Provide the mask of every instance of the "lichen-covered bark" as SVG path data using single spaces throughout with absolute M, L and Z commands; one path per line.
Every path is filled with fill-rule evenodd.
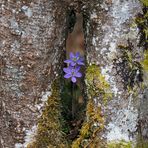
M 113 0 L 111 1 L 104 1 L 94 7 L 90 15 L 90 21 L 88 25 L 87 48 L 87 59 L 89 64 L 95 64 L 102 68 L 102 74 L 106 77 L 106 81 L 110 84 L 113 94 L 113 98 L 108 102 L 108 106 L 104 107 L 105 113 L 103 114 L 107 115 L 106 122 L 106 130 L 103 136 L 107 138 L 108 147 L 119 147 L 122 140 L 127 142 L 127 147 L 132 145 L 128 142 L 135 143 L 137 136 L 137 132 L 138 126 L 139 117 L 138 119 L 139 113 L 140 101 L 143 97 L 143 92 L 139 84 L 142 83 L 142 73 L 141 66 L 140 62 L 142 58 L 143 51 L 138 45 L 139 43 L 138 28 L 134 20 L 137 13 L 141 12 L 142 7 L 138 0 L 128 1 Z M 102 101 L 98 96 L 98 102 Z M 124 49 L 119 48 L 124 46 Z M 118 146 L 115 144 L 119 142 Z
M 141 61 L 143 57 L 142 47 L 138 46 L 139 42 L 138 29 L 134 19 L 138 12 L 142 13 L 142 6 L 138 0 L 101 0 L 83 1 L 75 2 L 71 0 L 27 0 L 23 1 L 9 0 L 1 0 L 0 3 L 0 43 L 0 63 L 1 69 L 0 73 L 1 77 L 0 81 L 1 85 L 0 116 L 0 147 L 5 148 L 22 148 L 33 142 L 35 137 L 40 137 L 39 132 L 39 128 L 37 127 L 38 119 L 44 117 L 42 113 L 42 108 L 47 109 L 45 104 L 51 94 L 51 84 L 56 77 L 62 73 L 61 67 L 64 55 L 66 27 L 66 12 L 69 7 L 73 7 L 77 10 L 77 6 L 81 7 L 82 12 L 84 15 L 84 24 L 86 55 L 86 69 L 89 70 L 95 66 L 94 74 L 90 72 L 89 79 L 86 75 L 86 83 L 90 82 L 91 88 L 87 83 L 87 98 L 88 102 L 86 112 L 86 119 L 83 124 L 77 139 L 73 143 L 74 146 L 84 144 L 95 147 L 99 145 L 103 147 L 131 147 L 132 143 L 136 144 L 139 128 L 144 140 L 148 138 L 147 131 L 148 115 L 146 110 L 147 104 L 147 88 L 143 89 L 143 79 L 146 74 L 142 75 L 141 65 Z M 43 120 L 47 125 L 46 118 L 49 122 L 51 120 L 47 117 Z M 88 108 L 93 104 L 93 108 Z M 50 147 L 49 140 L 47 145 Z M 105 87 L 107 84 L 107 93 Z M 47 134 L 51 133 L 43 131 Z M 108 90 L 108 85 L 111 88 Z M 41 122 L 41 127 L 44 127 Z M 94 120 L 92 123 L 91 118 Z
M 65 15 L 64 17 L 65 12 L 63 11 L 64 7 L 61 7 L 62 3 L 60 1 L 38 0 L 30 1 L 0 0 L 0 44 L 1 48 L 0 52 L 1 70 L 1 93 L 0 108 L 1 112 L 0 119 L 0 143 L 2 148 L 20 148 L 25 147 L 26 144 L 35 130 L 38 117 L 42 109 L 42 105 L 46 94 L 49 95 L 51 81 L 57 76 L 57 72 L 61 58 L 59 53 L 63 52 L 64 43 L 64 39 Z

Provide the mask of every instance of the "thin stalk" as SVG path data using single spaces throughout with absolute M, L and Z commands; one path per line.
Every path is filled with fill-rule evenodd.
M 74 120 L 75 114 L 75 96 L 74 92 L 76 91 L 74 91 L 75 87 L 75 85 L 76 84 L 72 83 L 72 117 Z

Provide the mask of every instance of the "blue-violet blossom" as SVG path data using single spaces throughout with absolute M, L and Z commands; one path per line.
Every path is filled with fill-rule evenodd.
M 66 68 L 63 68 L 63 70 L 66 74 L 65 73 L 64 78 L 69 79 L 67 78 L 71 78 L 71 81 L 74 83 L 76 83 L 76 77 L 82 77 L 82 74 L 79 72 L 80 68 L 79 66 L 74 67 L 70 66 Z
M 65 60 L 64 62 L 70 64 L 71 66 L 75 66 L 76 64 L 79 65 L 84 65 L 84 58 L 81 57 L 79 52 L 75 52 L 77 53 L 75 54 L 71 52 L 70 53 L 70 59 Z

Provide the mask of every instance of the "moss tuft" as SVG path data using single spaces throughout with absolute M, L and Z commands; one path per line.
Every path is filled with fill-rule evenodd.
M 101 107 L 95 107 L 95 104 L 92 98 L 88 102 L 87 107 L 87 111 L 86 113 L 87 119 L 83 124 L 80 130 L 80 134 L 78 138 L 72 143 L 72 148 L 86 147 L 90 147 L 92 148 L 100 146 L 105 146 L 104 141 L 99 137 L 99 133 L 101 133 L 104 128 L 104 123 L 105 121 L 103 116 L 102 115 L 101 111 Z
M 88 91 L 88 93 L 92 96 L 97 96 L 95 97 L 102 95 L 104 103 L 106 103 L 108 98 L 111 98 L 112 96 L 112 94 L 110 92 L 110 87 L 108 83 L 106 82 L 105 78 L 101 73 L 100 68 L 96 65 L 90 65 L 92 66 L 88 66 L 88 68 L 86 70 L 86 81 L 89 93 Z
M 113 141 L 113 142 L 108 143 L 108 148 L 133 148 L 132 143 L 130 142 L 121 141 L 117 142 Z
M 44 110 L 43 109 L 42 115 L 39 120 L 38 123 L 37 135 L 35 137 L 35 142 L 32 142 L 34 143 L 28 145 L 27 148 L 51 148 L 55 147 L 66 148 L 67 146 L 66 141 L 61 131 L 61 117 L 60 100 L 60 96 L 59 98 L 60 91 L 60 87 L 58 83 L 58 80 L 55 80 L 52 86 L 52 94 L 48 99 L 47 103 Z
M 144 59 L 141 63 L 144 70 L 144 71 L 148 72 L 148 51 L 147 49 L 144 53 Z
M 105 140 L 100 138 L 104 128 L 105 120 L 105 119 L 102 113 L 102 108 L 94 101 L 94 97 L 97 97 L 101 100 L 97 100 L 99 101 L 103 100 L 103 101 L 108 99 L 111 95 L 109 92 L 110 88 L 109 84 L 105 81 L 105 79 L 102 75 L 98 66 L 94 65 L 90 65 L 92 66 L 88 66 L 86 70 L 86 84 L 87 84 L 89 100 L 87 101 L 86 114 L 86 118 L 80 130 L 80 133 L 77 139 L 74 140 L 72 144 L 72 148 L 90 147 L 93 148 L 98 147 L 102 148 L 106 148 L 106 144 Z
M 141 0 L 141 1 L 144 5 L 148 7 L 148 0 Z

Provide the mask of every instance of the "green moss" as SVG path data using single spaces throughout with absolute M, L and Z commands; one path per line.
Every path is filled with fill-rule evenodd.
M 111 142 L 107 144 L 109 146 L 106 148 L 133 148 L 132 143 L 130 142 L 121 141 L 117 142 L 113 141 L 114 142 Z M 139 148 L 140 148 L 140 147 L 139 146 Z
M 89 95 L 94 96 L 99 96 L 99 98 L 101 94 L 104 102 L 105 103 L 106 103 L 108 98 L 111 98 L 112 96 L 112 94 L 110 92 L 110 87 L 108 83 L 106 82 L 105 78 L 101 73 L 100 68 L 96 65 L 90 65 L 92 66 L 88 66 L 86 70 L 86 80 L 87 86 L 89 93 Z
M 148 7 L 148 0 L 140 0 L 144 5 Z
M 101 139 L 101 134 L 104 128 L 105 120 L 103 115 L 102 114 L 102 110 L 101 106 L 96 105 L 93 98 L 98 96 L 100 103 L 102 99 L 104 101 L 105 101 L 112 96 L 110 92 L 110 87 L 108 83 L 105 80 L 104 76 L 102 76 L 100 69 L 97 65 L 90 65 L 92 66 L 88 66 L 86 70 L 86 83 L 88 91 L 88 94 L 89 98 L 87 102 L 86 113 L 86 119 L 83 124 L 80 130 L 80 133 L 77 139 L 74 140 L 72 144 L 72 148 L 79 148 L 88 147 L 95 148 L 97 147 L 102 148 L 106 148 L 106 143 L 104 139 Z
M 109 86 L 109 85 L 105 80 L 104 75 L 103 77 L 100 71 L 100 68 L 96 65 L 90 65 L 92 66 L 88 66 L 88 68 L 86 70 L 86 80 L 89 85 L 89 86 L 96 87 L 96 89 L 102 89 L 103 91 L 104 87 L 106 89 L 107 88 L 108 90 Z
M 148 72 L 148 51 L 147 49 L 144 53 L 144 59 L 141 63 L 144 70 L 144 71 Z
M 88 103 L 87 104 L 87 109 L 86 113 L 87 119 L 83 124 L 80 130 L 80 134 L 76 140 L 72 142 L 72 148 L 90 147 L 92 148 L 99 147 L 100 147 L 102 144 L 103 148 L 105 148 L 104 140 L 103 140 L 99 137 L 99 133 L 104 129 L 104 123 L 105 121 L 103 116 L 102 115 L 101 111 L 101 107 L 95 107 L 95 105 L 93 99 L 89 99 Z
M 62 131 L 61 123 L 61 119 L 60 96 L 59 98 L 60 90 L 59 81 L 58 79 L 53 83 L 52 88 L 52 94 L 48 99 L 47 103 L 44 110 L 43 109 L 42 115 L 39 120 L 38 123 L 37 136 L 36 134 L 35 140 L 36 141 L 31 144 L 29 144 L 27 148 L 49 148 L 53 147 L 66 148 L 67 146 L 66 141 L 64 137 L 64 136 L 61 131 Z
M 145 86 L 148 86 L 148 50 L 145 50 L 144 55 L 144 60 L 142 61 L 141 62 L 143 69 L 144 77 L 143 88 L 145 88 Z

